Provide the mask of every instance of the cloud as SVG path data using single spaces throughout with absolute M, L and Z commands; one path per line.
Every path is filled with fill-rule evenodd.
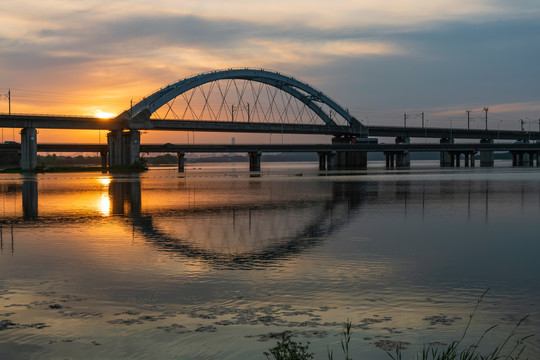
M 500 0 L 390 0 L 386 2 L 349 0 L 337 2 L 299 0 L 294 2 L 278 0 L 266 3 L 238 0 L 228 2 L 183 0 L 181 8 L 166 0 L 142 1 L 111 1 L 91 0 L 80 2 L 54 0 L 46 3 L 26 0 L 1 5 L 0 20 L 9 25 L 0 29 L 0 86 L 78 92 L 84 87 L 88 104 L 99 95 L 115 96 L 123 108 L 130 97 L 141 96 L 180 77 L 212 69 L 235 67 L 264 67 L 292 74 L 320 88 L 331 96 L 355 107 L 389 107 L 396 108 L 453 106 L 457 104 L 490 104 L 528 102 L 538 98 L 537 83 L 540 69 L 536 63 L 540 53 L 537 41 L 540 31 L 539 11 L 535 0 L 504 1 Z

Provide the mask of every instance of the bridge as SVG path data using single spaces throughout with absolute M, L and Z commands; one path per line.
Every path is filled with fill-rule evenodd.
M 135 165 L 141 152 L 177 152 L 179 159 L 179 170 L 183 171 L 183 160 L 186 152 L 248 152 L 250 159 L 250 170 L 259 171 L 261 152 L 313 151 L 318 152 L 320 169 L 347 169 L 362 168 L 367 165 L 367 152 L 374 151 L 385 152 L 388 166 L 408 167 L 410 163 L 410 151 L 439 151 L 441 155 L 441 166 L 458 166 L 461 156 L 465 156 L 465 165 L 474 165 L 474 155 L 480 150 L 480 165 L 493 166 L 495 150 L 511 151 L 516 165 L 539 163 L 540 145 L 535 143 L 540 137 L 540 132 L 419 127 L 367 126 L 361 123 L 345 108 L 319 90 L 293 77 L 267 70 L 246 68 L 211 71 L 182 79 L 147 96 L 114 118 L 107 119 L 79 116 L 0 114 L 0 127 L 21 129 L 21 142 L 18 151 L 21 156 L 21 169 L 32 170 L 37 167 L 37 151 L 94 151 L 101 152 L 104 166 L 114 167 Z M 215 145 L 140 145 L 140 130 L 195 131 L 252 133 L 331 135 L 332 144 L 306 145 L 245 145 L 239 146 Z M 37 129 L 53 129 L 107 130 L 107 145 L 81 145 L 37 144 Z M 438 138 L 439 144 L 415 144 L 410 142 L 411 138 Z M 395 138 L 395 144 L 378 144 L 374 136 Z M 477 143 L 455 144 L 455 139 L 477 139 Z M 13 150 L 13 144 L 2 144 L 0 151 Z M 495 144 L 495 140 L 511 140 L 518 143 Z

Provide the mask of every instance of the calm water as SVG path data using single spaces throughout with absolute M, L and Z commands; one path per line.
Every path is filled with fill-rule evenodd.
M 354 359 L 390 359 L 383 349 L 400 342 L 407 348 L 405 358 L 432 341 L 446 343 L 461 336 L 480 295 L 489 288 L 473 319 L 466 341 L 472 345 L 490 325 L 498 325 L 482 342 L 489 347 L 502 342 L 522 316 L 530 314 L 517 331 L 522 336 L 540 331 L 540 168 L 512 168 L 499 163 L 496 168 L 439 169 L 435 163 L 415 163 L 411 171 L 387 171 L 378 163 L 363 172 L 318 174 L 314 163 L 264 164 L 261 177 L 250 177 L 245 164 L 200 164 L 187 166 L 185 177 L 172 169 L 154 169 L 139 176 L 112 176 L 95 173 L 80 174 L 0 175 L 0 359 L 265 359 L 263 352 L 276 344 L 275 333 L 290 331 L 323 360 L 329 347 L 341 359 L 340 338 L 343 323 L 349 318 L 353 324 L 352 354 Z M 539 335 L 526 340 L 528 358 L 540 358 Z

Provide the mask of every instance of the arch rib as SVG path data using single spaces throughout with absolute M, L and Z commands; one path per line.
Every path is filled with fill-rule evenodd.
M 201 74 L 181 80 L 162 89 L 145 98 L 131 108 L 130 114 L 130 118 L 134 118 L 141 114 L 145 113 L 150 115 L 170 101 L 183 93 L 197 87 L 214 81 L 232 79 L 236 79 L 254 81 L 269 85 L 279 89 L 298 99 L 313 111 L 329 126 L 335 126 L 336 124 L 331 118 L 317 103 L 318 102 L 325 104 L 347 121 L 350 126 L 361 126 L 359 122 L 337 103 L 318 90 L 305 83 L 298 80 L 292 77 L 275 72 L 259 69 L 233 69 L 209 72 Z

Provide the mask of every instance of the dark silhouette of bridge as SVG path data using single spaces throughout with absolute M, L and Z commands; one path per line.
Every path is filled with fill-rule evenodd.
M 367 164 L 367 151 L 385 152 L 388 167 L 409 167 L 411 151 L 439 151 L 441 155 L 441 166 L 459 166 L 463 154 L 466 166 L 474 166 L 475 153 L 480 152 L 480 166 L 493 166 L 494 158 L 493 152 L 499 150 L 512 151 L 515 165 L 532 164 L 535 160 L 538 166 L 540 132 L 496 130 L 486 130 L 425 127 L 399 127 L 362 124 L 343 107 L 324 93 L 293 77 L 261 69 L 231 69 L 204 73 L 182 79 L 147 96 L 114 118 L 108 119 L 79 116 L 0 114 L 0 127 L 21 128 L 20 156 L 22 170 L 33 170 L 37 166 L 37 151 L 99 151 L 102 155 L 104 167 L 128 167 L 137 163 L 141 152 L 176 152 L 179 159 L 179 170 L 183 171 L 185 152 L 248 151 L 251 171 L 260 171 L 260 156 L 263 151 L 316 151 L 319 155 L 320 169 L 347 169 L 364 168 Z M 140 145 L 140 130 L 197 131 L 221 132 L 328 135 L 333 137 L 331 144 L 305 146 L 301 145 L 257 145 L 227 146 L 167 144 Z M 108 130 L 107 145 L 77 145 L 37 144 L 37 128 L 64 129 Z M 439 144 L 412 144 L 410 138 L 438 138 Z M 396 144 L 378 144 L 377 139 L 371 137 L 394 137 Z M 455 144 L 454 139 L 478 139 L 480 143 Z M 0 151 L 13 151 L 13 144 L 2 144 Z M 495 143 L 496 140 L 512 140 L 519 143 Z

